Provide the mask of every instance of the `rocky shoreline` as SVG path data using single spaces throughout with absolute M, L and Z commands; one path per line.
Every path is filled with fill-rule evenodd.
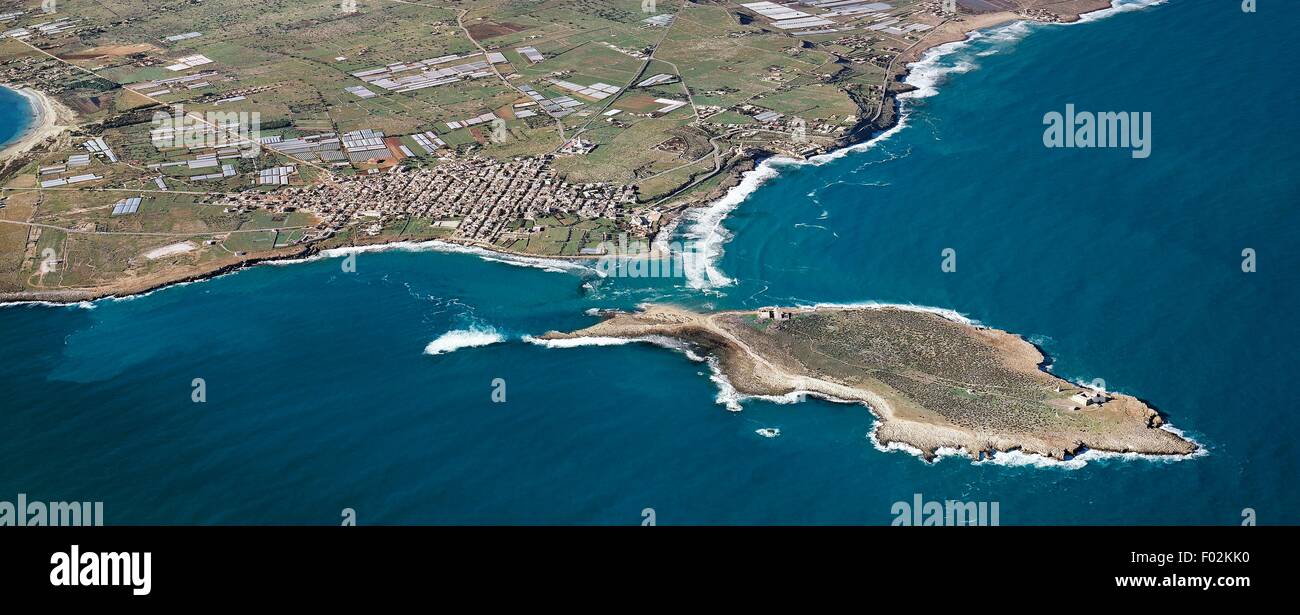
M 890 306 L 845 308 L 767 308 L 753 312 L 697 313 L 673 306 L 651 305 L 636 313 L 608 312 L 601 323 L 572 332 L 549 332 L 540 339 L 626 338 L 637 339 L 660 336 L 677 339 L 717 358 L 718 369 L 736 391 L 748 396 L 779 397 L 807 394 L 842 402 L 865 404 L 880 421 L 872 435 L 882 447 L 897 444 L 931 460 L 946 450 L 957 450 L 976 460 L 1013 450 L 1064 461 L 1086 450 L 1182 457 L 1197 453 L 1199 446 L 1164 427 L 1160 413 L 1136 397 L 1080 387 L 1043 370 L 1044 357 L 1037 348 L 1014 334 L 955 321 L 933 311 Z
M 968 39 L 973 33 L 1022 21 L 1033 21 L 1041 23 L 1070 23 L 1078 21 L 1086 14 L 1109 9 L 1114 6 L 1111 0 L 1066 0 L 1056 20 L 1044 20 L 1045 13 L 1023 14 L 1006 11 L 963 16 L 961 20 L 945 22 L 942 26 L 929 32 L 908 49 L 901 53 L 889 69 L 882 98 L 878 107 L 874 101 L 855 100 L 862 114 L 845 136 L 835 140 L 826 152 L 830 153 L 865 143 L 897 126 L 901 116 L 900 96 L 917 89 L 905 81 L 910 71 L 910 65 L 920 60 L 926 52 L 939 46 Z M 715 173 L 707 177 L 722 176 L 719 185 L 707 191 L 667 197 L 659 200 L 670 204 L 668 212 L 679 216 L 688 209 L 706 206 L 722 198 L 742 181 L 744 173 L 751 171 L 766 159 L 784 155 L 766 150 L 753 150 L 744 155 L 731 158 Z
M 146 294 L 171 286 L 203 281 L 261 265 L 303 260 L 334 250 L 357 250 L 395 248 L 406 245 L 419 246 L 439 243 L 487 252 L 513 258 L 561 262 L 583 262 L 598 259 L 600 256 L 546 256 L 503 250 L 497 247 L 455 238 L 442 238 L 413 241 L 377 237 L 363 239 L 354 243 L 331 245 L 321 242 L 282 248 L 273 253 L 265 253 L 231 262 L 221 262 L 180 277 L 160 276 L 110 285 L 82 289 L 0 292 L 0 305 L 28 303 L 73 304 L 110 298 L 124 298 Z

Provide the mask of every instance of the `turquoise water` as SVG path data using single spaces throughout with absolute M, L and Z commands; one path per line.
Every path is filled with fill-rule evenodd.
M 6 144 L 21 136 L 30 123 L 32 116 L 32 110 L 29 101 L 16 91 L 0 86 L 0 145 Z
M 1295 374 L 1298 174 L 1296 96 L 1297 42 L 1287 34 L 1297 8 L 1273 5 L 1247 16 L 1232 2 L 1178 0 L 1080 26 L 1000 29 L 920 69 L 916 82 L 938 77 L 937 95 L 909 101 L 907 125 L 869 149 L 816 165 L 786 166 L 721 221 L 729 240 L 715 268 L 734 284 L 696 289 L 684 280 L 599 279 L 582 269 L 548 270 L 442 251 L 359 253 L 355 273 L 343 273 L 339 257 L 254 269 L 133 299 L 98 301 L 91 307 L 16 306 L 0 310 L 1 404 L 0 499 L 103 500 L 107 523 L 338 523 L 341 509 L 354 508 L 359 523 L 640 523 L 643 508 L 655 508 L 657 523 L 890 523 L 892 504 L 920 492 L 928 500 L 998 501 L 1002 524 L 1097 523 L 1236 524 L 1244 507 L 1256 508 L 1260 523 L 1300 523 L 1292 481 L 1300 468 L 1290 447 L 1300 430 L 1289 385 Z M 750 399 L 739 414 L 726 411 L 706 364 L 649 344 L 549 349 L 521 338 L 593 322 L 583 311 L 654 300 L 709 307 L 876 300 L 942 307 L 1030 338 L 1052 356 L 1054 372 L 1075 380 L 1105 379 L 1108 388 L 1142 396 L 1209 453 L 1180 462 L 1109 458 L 1062 466 L 975 464 L 952 456 L 930 465 L 902 452 L 879 452 L 866 437 L 873 422 L 865 407 L 814 400 L 792 405 Z M 1044 150 L 1042 116 L 1070 104 L 1096 111 L 1150 111 L 1154 120 L 1152 157 L 1137 161 L 1121 150 Z M 425 347 L 452 331 L 477 332 L 460 338 L 500 342 L 430 356 Z M 1241 250 L 1257 250 L 1258 272 L 1241 272 Z M 956 249 L 957 272 L 940 272 L 942 249 Z M 191 402 L 193 378 L 206 381 L 207 403 Z M 505 403 L 492 401 L 497 378 L 505 380 Z M 780 427 L 780 438 L 759 438 L 758 427 Z M 686 231 L 709 237 L 709 225 Z

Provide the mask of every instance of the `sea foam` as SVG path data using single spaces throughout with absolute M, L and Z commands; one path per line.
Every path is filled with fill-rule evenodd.
M 547 348 L 559 349 L 566 348 L 616 346 L 637 343 L 647 343 L 675 350 L 689 352 L 687 345 L 683 342 L 664 336 L 654 335 L 632 338 L 601 336 L 592 336 L 556 339 L 544 339 L 529 335 L 524 335 L 522 341 Z M 697 360 L 702 360 L 696 354 Z
M 1111 7 L 1087 13 L 1080 15 L 1079 21 L 1071 23 L 1057 24 L 1051 25 L 1072 25 L 1092 22 L 1112 16 L 1117 14 L 1139 10 L 1154 6 L 1165 4 L 1168 0 L 1112 0 Z
M 704 290 L 731 285 L 735 282 L 717 269 L 717 263 L 723 253 L 723 245 L 731 239 L 732 235 L 722 224 L 729 214 L 742 203 L 766 181 L 778 175 L 778 170 L 766 159 L 754 169 L 743 173 L 740 183 L 729 190 L 723 197 L 707 206 L 690 210 L 683 216 L 686 220 L 682 235 L 685 239 L 696 242 L 699 258 L 685 259 L 684 272 L 688 285 L 695 289 Z
M 506 254 L 474 246 L 469 246 L 437 240 L 419 242 L 405 241 L 359 246 L 351 246 L 328 249 L 306 258 L 274 261 L 270 264 L 285 265 L 371 252 L 431 252 L 474 255 L 487 262 L 540 269 L 549 272 L 566 272 L 601 273 L 596 269 L 580 263 L 567 260 Z
M 470 328 L 450 331 L 431 341 L 424 349 L 424 354 L 431 355 L 438 355 L 450 353 L 463 348 L 480 347 L 505 341 L 505 337 L 494 328 L 490 327 L 475 326 Z
M 952 309 L 922 305 L 871 301 L 840 303 L 822 302 L 806 305 L 799 305 L 795 307 L 811 307 L 817 309 L 895 309 L 918 312 L 932 313 L 954 322 L 975 327 L 984 327 L 979 321 L 970 318 Z
M 1203 457 L 1209 454 L 1208 449 L 1198 441 L 1186 435 L 1183 431 L 1166 424 L 1159 427 L 1195 444 L 1198 450 L 1189 455 L 1173 455 L 1111 452 L 1087 449 L 1065 461 L 1021 450 L 997 451 L 988 456 L 983 456 L 977 459 L 965 448 L 953 447 L 939 447 L 928 463 L 935 464 L 949 457 L 967 459 L 971 465 L 982 466 L 1027 467 L 1042 469 L 1079 470 L 1094 462 L 1122 461 L 1127 462 L 1140 461 L 1174 463 Z M 924 460 L 924 452 L 917 448 L 900 442 L 881 443 L 877 437 L 877 432 L 882 423 L 878 419 L 866 437 L 879 452 L 902 452 Z
M 0 302 L 0 308 L 28 306 L 35 307 L 50 307 L 61 308 L 68 307 L 82 309 L 94 309 L 96 305 L 91 301 L 81 301 L 77 302 L 63 303 L 39 300 L 19 300 L 21 301 Z

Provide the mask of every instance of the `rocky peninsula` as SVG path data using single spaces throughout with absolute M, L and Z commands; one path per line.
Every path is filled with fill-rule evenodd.
M 1136 397 L 1085 388 L 1043 371 L 1044 356 L 1034 345 L 1013 334 L 960 321 L 932 311 L 896 307 L 768 308 L 756 311 L 728 311 L 706 314 L 666 305 L 648 305 L 636 313 L 610 312 L 601 323 L 569 333 L 547 332 L 545 339 L 608 337 L 636 339 L 659 335 L 681 340 L 716 358 L 721 371 L 741 394 L 778 397 L 798 392 L 867 405 L 880 421 L 873 435 L 881 445 L 899 444 L 914 448 L 931 460 L 943 449 L 957 449 L 974 458 L 1015 450 L 1064 461 L 1086 450 L 1177 456 L 1195 453 L 1197 445 L 1164 428 L 1160 413 Z

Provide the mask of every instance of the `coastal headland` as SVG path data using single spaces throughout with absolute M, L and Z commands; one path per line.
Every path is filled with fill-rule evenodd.
M 571 51 L 573 31 L 546 21 L 546 10 L 475 0 L 466 9 L 384 7 L 342 15 L 313 8 L 294 9 L 294 32 L 314 40 L 334 40 L 330 70 L 304 72 L 293 46 L 273 36 L 271 47 L 243 48 L 228 32 L 263 28 L 256 14 L 224 0 L 164 18 L 142 9 L 108 24 L 72 4 L 51 24 L 24 13 L 14 36 L 0 43 L 0 80 L 37 97 L 42 111 L 29 134 L 4 153 L 0 218 L 0 301 L 76 301 L 142 292 L 255 264 L 343 246 L 440 240 L 534 258 L 583 259 L 619 233 L 644 239 L 672 231 L 687 211 L 721 199 L 763 158 L 808 158 L 865 142 L 898 124 L 908 65 L 938 45 L 963 39 L 972 32 L 1016 21 L 1063 23 L 1111 6 L 1108 0 L 956 0 L 893 0 L 861 14 L 803 6 L 825 29 L 784 29 L 759 3 L 660 2 L 661 14 L 651 18 L 603 12 L 574 25 L 581 31 L 620 33 L 620 43 L 581 44 L 581 52 Z M 245 158 L 219 139 L 176 146 L 159 137 L 156 115 L 196 118 L 198 136 L 218 137 L 205 113 L 261 113 L 259 155 Z M 440 27 L 410 35 L 421 44 L 409 54 L 431 60 L 399 62 L 371 47 L 348 44 L 395 27 L 404 32 L 430 20 Z M 475 66 L 487 64 L 461 81 L 432 78 L 439 71 Z M 215 16 L 227 27 L 190 33 L 185 25 Z M 400 11 L 420 12 L 418 21 L 396 16 Z M 158 45 L 157 31 L 177 32 Z M 166 250 L 187 241 L 194 250 Z
M 802 393 L 838 401 L 865 403 L 879 420 L 873 438 L 883 446 L 900 445 L 920 451 L 920 456 L 931 460 L 945 449 L 956 449 L 975 459 L 1013 450 L 1064 461 L 1087 450 L 1185 457 L 1199 450 L 1196 444 L 1163 427 L 1165 421 L 1157 411 L 1136 397 L 1079 386 L 1043 371 L 1044 355 L 1033 345 L 1015 334 L 970 324 L 934 311 L 887 306 L 786 308 L 700 313 L 669 305 L 647 305 L 637 313 L 611 312 L 598 324 L 572 332 L 548 332 L 541 339 L 623 338 L 636 339 L 659 336 L 680 340 L 716 358 L 717 367 L 738 392 L 752 396 L 785 396 Z

